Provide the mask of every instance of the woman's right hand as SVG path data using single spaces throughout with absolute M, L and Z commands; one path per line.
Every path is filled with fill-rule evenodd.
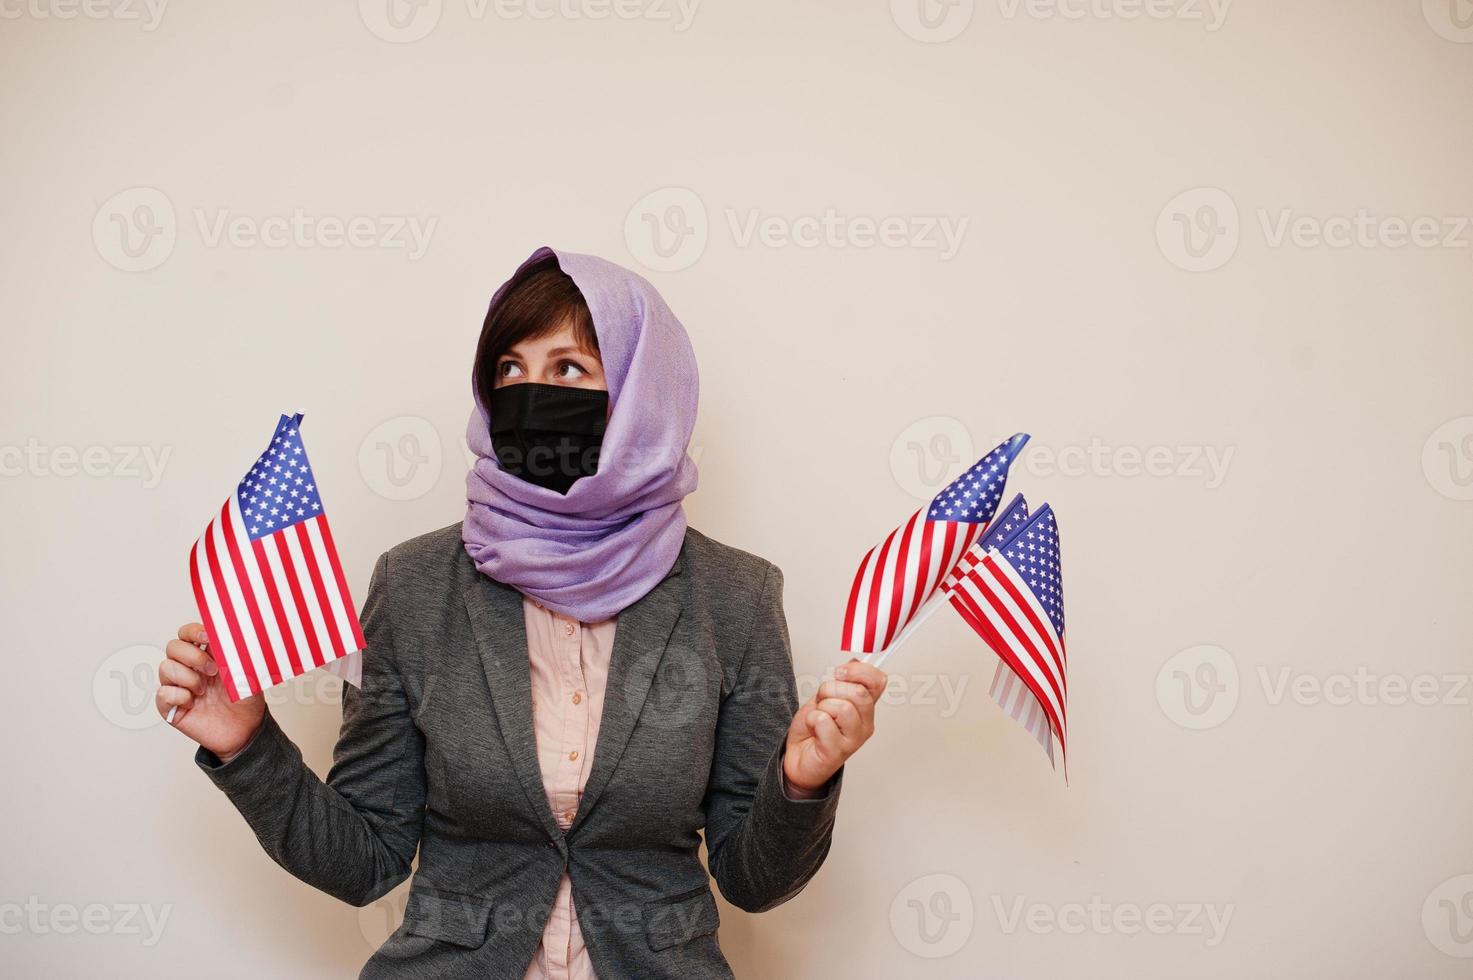
M 208 636 L 200 623 L 190 623 L 180 627 L 177 638 L 166 644 L 166 657 L 159 666 L 160 687 L 156 695 L 156 707 L 166 719 L 171 708 L 177 707 L 172 725 L 200 745 L 214 753 L 223 762 L 228 762 L 249 743 L 262 724 L 266 708 L 263 696 L 257 694 L 232 703 L 228 698 L 218 668 L 208 650 Z

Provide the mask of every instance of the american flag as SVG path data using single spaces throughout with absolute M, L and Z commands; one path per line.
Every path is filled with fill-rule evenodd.
M 957 564 L 940 586 L 953 606 L 1000 658 L 991 693 L 1004 710 L 1033 734 L 1053 761 L 1053 741 L 1056 737 L 1067 773 L 1067 659 L 1059 541 L 1056 517 L 1047 503 L 1029 518 L 1021 496 L 1011 503 L 996 526 L 998 533 L 985 535 Z
M 1020 432 L 991 451 L 865 555 L 854 578 L 845 613 L 840 644 L 842 651 L 872 654 L 881 651 L 902 636 L 908 624 L 917 623 L 941 580 L 982 534 L 1001 500 L 1009 467 L 1029 436 Z
M 299 431 L 302 414 L 283 415 L 267 448 L 190 551 L 190 573 L 194 593 L 227 694 L 232 702 L 361 650 L 365 642 Z

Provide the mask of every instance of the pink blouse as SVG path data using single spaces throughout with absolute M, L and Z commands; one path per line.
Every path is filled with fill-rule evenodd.
M 529 597 L 522 597 L 528 643 L 534 727 L 542 779 L 548 802 L 559 826 L 566 831 L 575 816 L 588 777 L 599 730 L 617 620 L 587 624 L 551 611 Z M 597 980 L 575 916 L 570 877 L 564 873 L 538 949 L 523 980 Z M 811 798 L 820 792 L 796 789 L 784 780 L 783 791 L 792 799 Z
M 587 777 L 598 734 L 616 623 L 613 619 L 587 625 L 547 609 L 535 600 L 524 596 L 523 607 L 529 651 L 534 728 L 544 789 L 558 825 L 566 831 L 575 816 Z M 523 980 L 597 980 L 574 912 L 570 877 L 564 873 L 541 942 Z

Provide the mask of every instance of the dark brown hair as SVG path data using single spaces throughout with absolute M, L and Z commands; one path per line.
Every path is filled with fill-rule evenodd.
M 476 390 L 483 406 L 488 406 L 497 378 L 497 360 L 521 341 L 542 337 L 571 324 L 577 345 L 596 355 L 600 353 L 591 313 L 585 299 L 570 276 L 560 269 L 555 256 L 550 255 L 521 269 L 508 285 L 504 294 L 488 311 L 478 342 L 475 358 Z

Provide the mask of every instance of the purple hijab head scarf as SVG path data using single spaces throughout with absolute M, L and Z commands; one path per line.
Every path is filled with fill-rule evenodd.
M 648 593 L 670 570 L 682 546 L 686 524 L 681 500 L 697 486 L 697 468 L 686 452 L 695 422 L 698 394 L 697 363 L 686 331 L 653 287 L 641 276 L 601 258 L 540 248 L 521 267 L 551 255 L 581 291 L 590 309 L 610 398 L 610 415 L 595 474 L 577 479 L 564 496 L 501 470 L 490 440 L 488 408 L 481 403 L 472 372 L 473 411 L 468 422 L 467 441 L 476 458 L 467 479 L 468 504 L 462 535 L 466 550 L 480 572 L 513 587 L 554 611 L 588 623 L 609 619 Z M 493 309 L 513 280 L 507 280 L 490 300 Z

